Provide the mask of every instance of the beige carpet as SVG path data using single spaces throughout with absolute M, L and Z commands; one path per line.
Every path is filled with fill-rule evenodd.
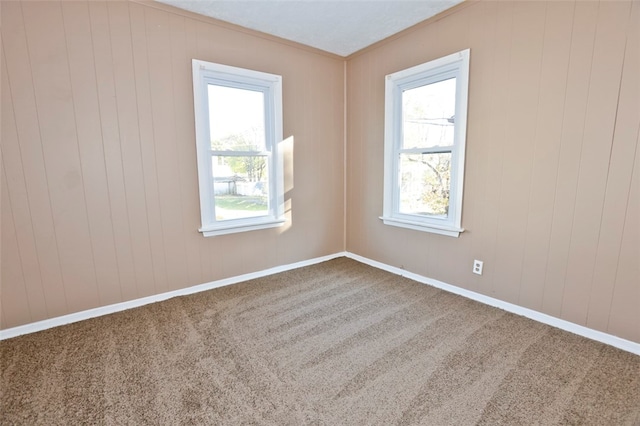
M 332 261 L 226 287 L 0 342 L 1 375 L 0 424 L 71 424 L 344 425 L 470 425 L 551 425 L 555 424 L 640 425 L 640 357 L 342 258 Z

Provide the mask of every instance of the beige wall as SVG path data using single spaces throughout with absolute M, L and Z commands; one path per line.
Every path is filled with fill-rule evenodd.
M 342 251 L 344 247 L 343 105 L 344 59 L 158 5 L 132 2 L 3 2 L 1 6 L 2 40 L 2 203 L 2 241 L 1 328 L 6 328 L 91 308 L 115 303 Z M 285 227 L 204 239 L 198 232 L 199 214 L 190 59 L 194 58 L 284 75 L 284 137 L 294 136 L 287 152 L 285 195 L 289 220 Z
M 638 144 L 640 117 L 640 3 L 567 1 L 503 2 L 484 1 L 467 5 L 452 14 L 353 56 L 348 62 L 347 250 L 385 263 L 640 343 L 640 164 Z M 382 212 L 383 158 L 383 100 L 385 75 L 465 48 L 471 48 L 469 112 L 463 217 L 464 232 L 458 239 L 383 225 L 378 217 Z M 484 260 L 484 276 L 471 274 L 473 258 Z

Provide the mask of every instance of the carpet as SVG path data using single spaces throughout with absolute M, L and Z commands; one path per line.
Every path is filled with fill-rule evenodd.
M 0 424 L 224 425 L 640 425 L 640 357 L 345 258 L 338 259 L 205 292 L 177 298 L 0 342 Z

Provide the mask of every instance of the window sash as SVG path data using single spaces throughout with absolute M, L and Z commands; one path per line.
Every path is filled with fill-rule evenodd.
M 282 96 L 280 76 L 196 60 L 194 58 L 193 63 L 194 91 L 194 99 L 196 119 L 196 137 L 198 156 L 198 170 L 200 190 L 201 214 L 201 226 L 199 231 L 208 236 L 266 228 L 284 223 L 284 195 L 282 154 L 276 144 L 282 140 L 282 113 L 281 108 Z M 264 96 L 264 120 L 265 142 L 264 150 L 211 149 L 211 132 L 209 118 L 209 107 L 208 90 L 209 84 L 261 92 Z M 268 185 L 268 214 L 243 218 L 218 220 L 215 215 L 216 205 L 214 182 L 215 177 L 212 162 L 213 156 L 230 157 L 265 157 Z
M 426 219 L 444 222 L 449 222 L 451 217 L 451 194 L 449 197 L 447 207 L 449 213 L 445 216 L 437 214 L 426 214 L 402 212 L 402 197 L 405 193 L 402 188 L 403 181 L 401 177 L 401 164 L 403 155 L 441 154 L 451 154 L 450 161 L 450 166 L 448 175 L 449 183 L 448 190 L 450 195 L 452 187 L 454 174 L 453 173 L 454 155 L 452 149 L 428 150 L 430 151 L 411 149 L 401 150 L 397 153 L 396 165 L 397 169 L 396 177 L 397 179 L 397 189 L 394 193 L 394 211 L 397 216 L 405 218 L 407 220 L 422 220 Z
M 386 76 L 385 102 L 385 184 L 382 220 L 387 224 L 443 234 L 457 237 L 462 230 L 461 225 L 461 215 L 463 188 L 464 150 L 466 135 L 466 118 L 468 83 L 468 67 L 469 49 Z M 404 148 L 403 122 L 403 92 L 442 81 L 455 78 L 456 87 L 455 94 L 455 113 L 453 145 Z M 401 213 L 400 208 L 401 185 L 400 166 L 401 155 L 418 154 L 451 153 L 449 201 L 449 208 L 447 217 L 432 215 Z

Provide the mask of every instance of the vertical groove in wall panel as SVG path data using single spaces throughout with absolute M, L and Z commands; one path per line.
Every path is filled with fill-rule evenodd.
M 292 61 L 283 75 L 282 99 L 283 117 L 283 136 L 291 139 L 283 146 L 284 176 L 284 186 L 285 224 L 277 230 L 279 236 L 276 250 L 272 250 L 270 261 L 280 262 L 288 257 L 286 245 L 290 244 L 289 236 L 298 226 L 297 208 L 299 200 L 296 196 L 298 183 L 295 179 L 298 171 L 294 157 L 297 153 L 298 146 L 302 141 L 303 130 L 298 116 L 303 108 L 297 89 L 304 77 L 301 70 L 304 65 L 297 61 Z
M 0 191 L 1 201 L 0 199 L 2 220 L 1 222 L 2 230 L 2 261 L 3 267 L 1 272 L 3 285 L 0 309 L 1 309 L 9 320 L 1 325 L 4 327 L 10 327 L 32 321 L 31 311 L 22 273 L 17 238 L 14 225 L 13 216 L 9 199 L 9 194 L 6 174 L 2 173 L 1 182 L 2 186 Z M 10 283 L 13 285 L 6 285 Z
M 331 84 L 329 89 L 332 94 L 331 100 L 327 105 L 330 116 L 329 121 L 333 131 L 332 136 L 344 142 L 342 144 L 332 147 L 333 151 L 328 159 L 334 171 L 331 181 L 331 186 L 339 197 L 340 201 L 336 203 L 337 198 L 328 198 L 327 202 L 333 205 L 333 212 L 330 224 L 326 225 L 331 229 L 331 237 L 325 237 L 325 251 L 329 253 L 345 251 L 345 181 L 346 177 L 345 172 L 345 154 L 344 137 L 346 130 L 346 124 L 344 119 L 346 112 L 345 93 L 344 89 L 346 80 L 345 71 L 345 61 L 337 61 L 332 64 L 331 79 Z M 336 241 L 340 241 L 339 246 L 334 245 Z M 341 226 L 330 225 L 332 224 L 341 224 Z
M 129 7 L 132 32 L 132 48 L 134 61 L 136 96 L 141 149 L 142 166 L 144 175 L 144 185 L 146 201 L 146 215 L 150 239 L 154 278 L 153 293 L 167 292 L 166 258 L 160 206 L 155 145 L 155 132 L 152 111 L 149 75 L 150 73 L 147 55 L 147 48 L 145 10 L 143 6 L 130 2 Z
M 360 130 L 360 138 L 359 149 L 356 154 L 359 158 L 358 181 L 358 189 L 360 192 L 360 196 L 357 201 L 362 212 L 360 218 L 362 222 L 360 226 L 364 227 L 361 233 L 362 243 L 365 248 L 365 256 L 374 258 L 375 247 L 371 240 L 371 232 L 366 232 L 375 229 L 378 225 L 373 223 L 377 212 L 374 211 L 370 199 L 373 198 L 373 186 L 370 182 L 374 172 L 368 169 L 368 160 L 372 155 L 371 146 L 376 142 L 369 140 L 368 128 L 372 123 L 370 118 L 376 106 L 372 105 L 372 91 L 375 90 L 374 85 L 374 78 L 379 75 L 379 71 L 375 67 L 375 53 L 363 59 L 363 73 L 367 70 L 375 71 L 363 75 L 361 93 L 360 99 L 357 106 L 363 110 L 363 114 L 366 119 L 361 123 Z M 395 242 L 388 240 L 391 245 Z
M 2 20 L 3 44 L 8 78 L 11 86 L 11 92 L 3 92 L 2 97 L 11 94 L 23 170 L 25 174 L 25 181 L 36 247 L 47 308 L 47 313 L 50 317 L 68 313 L 52 213 L 40 131 L 27 44 L 20 2 L 2 2 Z M 4 282 L 3 288 L 12 284 Z
M 284 207 L 285 223 L 274 232 L 277 236 L 275 250 L 267 250 L 265 260 L 269 265 L 286 263 L 285 259 L 290 259 L 291 254 L 290 249 L 292 242 L 289 238 L 295 232 L 297 224 L 297 207 L 300 200 L 296 198 L 297 184 L 295 178 L 297 170 L 294 158 L 302 135 L 295 126 L 299 122 L 296 120 L 299 104 L 296 87 L 301 77 L 295 70 L 299 69 L 292 63 L 282 75 L 283 79 L 283 135 L 285 142 L 280 145 L 284 167 L 283 173 L 284 193 Z
M 283 155 L 285 163 L 290 165 L 284 168 L 284 189 L 285 217 L 288 223 L 284 225 L 287 232 L 293 224 L 292 219 L 293 219 L 292 212 L 294 209 L 295 179 L 296 165 L 293 159 L 297 143 L 296 136 L 300 135 L 296 126 L 298 122 L 295 117 L 299 107 L 297 94 L 295 89 L 297 82 L 301 77 L 295 70 L 294 65 L 287 67 L 287 72 L 283 74 L 282 100 L 283 116 L 283 136 L 287 142 L 284 147 Z M 274 253 L 277 259 L 280 256 Z
M 507 126 L 506 119 L 508 112 L 508 94 L 502 85 L 509 80 L 509 70 L 514 4 L 510 2 L 499 2 L 496 11 L 496 36 L 494 40 L 493 77 L 491 88 L 493 95 L 490 108 L 490 139 L 486 143 L 486 148 L 489 153 L 486 181 L 486 195 L 484 209 L 488 210 L 485 214 L 485 220 L 483 224 L 490 238 L 486 242 L 487 264 L 484 270 L 485 280 L 489 285 L 487 289 L 490 295 L 496 295 L 497 288 L 495 283 L 500 267 L 496 264 L 498 245 L 497 237 L 500 231 L 500 225 L 498 221 L 501 196 L 501 186 L 505 144 L 507 144 L 506 135 Z
M 20 268 L 31 312 L 31 321 L 46 319 L 48 311 L 43 286 L 36 246 L 25 178 L 21 157 L 13 107 L 11 96 L 2 96 L 1 117 L 2 140 L 0 165 L 2 169 L 0 178 L 7 180 L 3 186 L 8 192 L 2 202 L 10 203 L 10 207 L 13 217 L 20 262 L 16 264 L 8 263 L 3 266 L 10 268 Z M 10 93 L 10 88 L 4 55 L 4 49 L 2 49 L 0 60 L 2 64 L 0 72 L 2 79 L 0 90 L 6 93 Z
M 544 281 L 547 262 L 553 210 L 553 189 L 558 171 L 559 152 L 567 78 L 573 14 L 575 4 L 571 2 L 557 2 L 549 1 L 547 5 L 543 55 L 541 59 L 541 72 L 537 114 L 535 124 L 533 146 L 533 165 L 527 216 L 523 267 L 520 288 L 519 303 L 531 309 L 541 310 L 544 290 Z
M 494 285 L 496 290 L 507 302 L 518 303 L 524 251 L 524 246 L 531 175 L 535 118 L 537 113 L 540 72 L 546 3 L 542 2 L 519 2 L 514 4 L 509 69 L 509 77 L 502 89 L 507 92 L 506 114 L 499 117 L 506 128 L 506 137 L 503 142 L 503 157 L 509 160 L 502 162 L 500 186 L 501 190 L 498 208 L 498 227 L 496 248 Z
M 114 283 L 118 284 L 118 269 L 111 217 L 111 206 L 107 197 L 108 188 L 102 137 L 100 126 L 100 110 L 96 90 L 96 73 L 93 59 L 91 29 L 87 4 L 77 2 L 61 3 L 65 28 L 65 36 L 67 45 L 70 77 L 80 158 L 88 216 L 93 258 L 101 305 L 122 301 L 119 292 L 114 295 L 112 289 L 120 289 Z
M 636 149 L 634 165 L 628 203 L 626 210 L 620 253 L 618 259 L 613 297 L 606 331 L 637 342 L 640 341 L 640 296 L 640 286 L 637 281 L 640 276 L 640 264 L 638 260 L 640 256 L 640 149 Z M 640 134 L 636 138 L 636 144 L 640 144 Z
M 176 146 L 176 132 L 173 106 L 174 102 L 172 68 L 172 56 L 168 13 L 150 9 L 145 9 L 145 18 L 147 34 L 147 50 L 149 70 L 149 81 L 153 124 L 161 223 L 164 240 L 167 281 L 167 289 L 171 290 L 185 286 L 187 279 L 187 270 L 184 239 L 180 236 L 183 228 L 181 211 L 182 195 L 180 191 L 180 177 L 178 157 Z
M 361 235 L 368 254 L 373 259 L 375 251 L 381 249 L 370 242 L 371 235 L 369 231 L 379 227 L 376 216 L 380 213 L 375 210 L 375 204 L 371 201 L 376 199 L 373 181 L 375 172 L 369 168 L 373 158 L 381 158 L 374 155 L 376 150 L 381 148 L 374 142 L 383 140 L 378 136 L 371 133 L 371 126 L 376 126 L 376 105 L 373 105 L 373 93 L 376 89 L 375 84 L 375 78 L 381 74 L 377 67 L 376 54 L 367 56 L 362 66 L 371 71 L 362 79 L 362 94 L 358 106 L 362 109 L 367 120 L 362 123 L 360 130 L 360 148 L 358 154 L 360 161 L 360 166 L 358 179 L 359 183 L 358 187 L 362 194 L 359 201 L 360 208 L 362 209 L 363 231 Z M 373 116 L 374 120 L 369 119 Z M 394 242 L 389 240 L 390 244 Z
M 97 286 L 89 236 L 89 229 L 73 108 L 66 48 L 60 2 L 45 3 L 22 3 L 36 99 L 52 209 L 65 288 L 67 295 L 73 295 L 77 309 L 88 309 L 99 305 Z
M 543 312 L 560 318 L 567 270 L 567 263 L 571 241 L 579 167 L 580 156 L 584 134 L 584 127 L 594 42 L 598 10 L 598 4 L 590 2 L 576 2 L 574 15 L 564 111 L 557 176 L 555 184 L 554 207 L 543 300 Z
M 345 224 L 347 237 L 346 251 L 359 249 L 359 246 L 353 246 L 361 240 L 359 233 L 360 228 L 356 219 L 359 215 L 358 206 L 356 199 L 359 191 L 355 191 L 358 183 L 355 171 L 358 170 L 359 158 L 356 154 L 356 147 L 360 146 L 359 136 L 362 119 L 358 109 L 352 107 L 359 100 L 358 96 L 362 78 L 360 76 L 360 63 L 362 59 L 357 58 L 347 62 L 347 132 L 348 138 L 346 148 L 347 164 L 346 177 L 347 183 L 346 192 L 347 190 L 346 200 L 347 220 Z
M 299 164 L 309 162 L 309 168 L 304 170 L 300 168 L 296 168 L 294 173 L 295 191 L 297 207 L 293 212 L 294 226 L 308 239 L 312 238 L 314 231 L 309 228 L 314 227 L 310 201 L 307 197 L 312 194 L 318 195 L 316 185 L 320 165 L 316 153 L 317 134 L 314 128 L 316 123 L 314 117 L 317 111 L 314 96 L 314 90 L 312 86 L 314 67 L 311 59 L 302 52 L 299 52 L 300 58 L 297 72 L 300 76 L 296 81 L 295 89 L 298 104 L 294 118 L 299 124 L 298 133 L 307 135 L 298 140 L 294 154 L 294 163 Z M 288 248 L 289 244 L 284 243 L 280 251 L 282 255 L 291 256 Z M 285 235 L 285 240 L 290 240 L 294 234 Z M 309 250 L 310 246 L 304 249 Z
M 92 34 L 93 54 L 96 68 L 97 90 L 100 113 L 100 119 L 108 186 L 108 199 L 111 207 L 112 223 L 115 238 L 118 243 L 118 249 L 116 253 L 118 276 L 118 281 L 112 282 L 110 297 L 114 298 L 118 297 L 122 298 L 123 289 L 135 284 L 135 270 L 131 244 L 131 237 L 123 167 L 123 162 L 116 97 L 114 68 L 107 5 L 103 2 L 90 2 L 89 7 L 89 14 Z
M 214 256 L 213 251 L 215 244 L 221 240 L 217 237 L 211 237 L 207 238 L 203 237 L 199 239 L 199 246 L 201 274 L 205 282 L 211 281 L 215 278 L 220 260 L 219 256 Z M 196 36 L 196 59 L 215 62 L 215 58 L 211 56 L 211 47 L 212 39 L 209 34 L 209 26 L 199 21 L 194 21 Z M 198 228 L 201 224 L 200 207 L 200 201 L 198 197 Z
M 487 271 L 493 259 L 487 258 L 486 249 L 492 237 L 484 225 L 488 215 L 494 215 L 493 210 L 486 205 L 486 195 L 488 191 L 485 178 L 489 173 L 490 152 L 487 148 L 487 141 L 490 141 L 491 131 L 490 121 L 491 103 L 494 92 L 491 88 L 494 53 L 493 44 L 496 37 L 496 2 L 481 2 L 470 8 L 477 16 L 471 21 L 469 31 L 470 61 L 473 65 L 474 72 L 470 75 L 468 107 L 468 120 L 465 167 L 465 182 L 462 217 L 462 225 L 466 230 L 460 238 L 471 239 L 469 257 L 462 268 L 469 271 L 472 259 L 479 259 L 487 261 Z M 467 280 L 467 288 L 476 291 L 484 291 L 486 276 L 473 275 L 471 280 Z M 471 221 L 466 220 L 471 216 Z
M 315 147 L 314 145 L 318 142 L 317 135 L 314 131 L 315 120 L 314 117 L 317 106 L 311 81 L 311 75 L 313 72 L 313 63 L 305 56 L 302 61 L 303 65 L 303 78 L 300 92 L 302 96 L 301 100 L 302 104 L 308 107 L 300 109 L 301 115 L 303 131 L 308 134 L 308 138 L 304 138 L 297 151 L 298 156 L 294 161 L 305 163 L 309 162 L 309 167 L 304 173 L 300 173 L 300 168 L 295 178 L 300 188 L 300 199 L 306 190 L 315 192 L 315 183 L 318 175 L 319 163 L 316 159 Z M 314 225 L 311 219 L 311 203 L 302 203 L 298 207 L 298 223 L 306 237 L 310 239 L 312 231 L 308 229 Z
M 323 179 L 320 171 L 323 165 L 329 166 L 333 173 L 335 165 L 329 163 L 325 156 L 331 152 L 331 148 L 322 149 L 321 145 L 319 128 L 327 127 L 328 123 L 324 121 L 329 111 L 325 109 L 325 100 L 330 93 L 329 81 L 325 79 L 321 81 L 314 82 L 314 73 L 328 74 L 329 70 L 325 69 L 321 63 L 315 64 L 313 58 L 305 58 L 308 73 L 304 83 L 306 95 L 306 103 L 310 107 L 306 109 L 305 120 L 305 126 L 313 136 L 308 140 L 306 146 L 309 157 L 315 159 L 310 169 L 308 186 L 311 190 L 308 194 L 315 194 L 321 204 L 327 206 L 326 214 L 330 214 L 330 207 L 327 203 L 328 193 L 320 190 L 320 186 Z M 314 223 L 318 220 L 312 216 L 307 216 L 314 219 L 303 222 L 304 227 L 310 238 L 320 235 L 327 235 L 330 231 L 326 230 Z M 311 203 L 305 202 L 305 209 L 309 208 Z M 324 181 L 329 182 L 325 176 Z
M 343 235 L 343 225 L 344 199 L 344 151 L 342 145 L 332 145 L 326 157 L 327 164 L 330 164 L 333 171 L 330 175 L 329 186 L 331 190 L 326 192 L 326 204 L 332 206 L 331 221 L 322 225 L 329 231 L 322 236 L 324 244 L 323 251 L 327 253 L 334 253 L 345 249 L 343 243 L 336 247 L 335 242 L 340 240 Z M 344 72 L 343 63 L 336 61 L 326 65 L 328 69 L 329 83 L 327 89 L 331 96 L 325 99 L 324 109 L 327 116 L 327 126 L 332 130 L 331 139 L 342 140 L 344 133 L 344 94 L 343 90 L 344 84 Z M 336 202 L 335 195 L 339 195 L 340 202 Z
M 614 150 L 612 154 L 609 179 L 607 193 L 611 190 L 614 194 L 605 199 L 604 215 L 611 220 L 603 221 L 602 232 L 612 232 L 611 242 L 619 235 L 620 246 L 615 253 L 615 269 L 614 284 L 612 290 L 608 285 L 594 286 L 589 312 L 588 325 L 600 327 L 604 314 L 608 313 L 605 330 L 636 342 L 640 341 L 640 284 L 640 265 L 638 261 L 640 257 L 640 128 L 640 82 L 637 77 L 640 73 L 640 6 L 636 1 L 633 5 L 627 40 L 627 44 L 618 112 L 614 137 Z M 600 257 L 597 260 L 594 280 L 608 272 L 609 263 Z M 622 234 L 618 234 L 620 223 L 612 230 L 606 228 L 612 225 L 624 216 Z M 624 174 L 625 170 L 631 177 L 630 186 L 626 185 Z M 629 165 L 627 158 L 635 150 L 635 161 Z M 599 302 L 611 307 L 608 311 L 600 307 Z M 635 124 L 636 130 L 635 138 L 632 132 Z M 605 265 L 598 269 L 599 264 Z M 626 206 L 622 206 L 626 199 Z
M 625 220 L 626 207 L 630 197 L 630 189 L 634 158 L 637 148 L 637 136 L 640 129 L 640 60 L 640 5 L 634 3 L 632 11 L 630 25 L 627 32 L 625 53 L 613 137 L 613 143 L 608 173 L 601 225 L 599 231 L 599 242 L 594 267 L 587 319 L 587 326 L 598 329 L 606 329 L 609 316 L 612 297 Z M 640 276 L 622 278 L 631 281 L 640 280 Z
M 373 194 L 372 185 L 368 182 L 371 177 L 370 171 L 367 168 L 367 159 L 371 154 L 369 145 L 375 142 L 368 140 L 367 129 L 371 120 L 371 112 L 372 108 L 370 96 L 372 88 L 372 80 L 377 73 L 373 74 L 373 58 L 374 54 L 359 59 L 361 66 L 360 95 L 357 103 L 358 109 L 362 110 L 363 119 L 359 124 L 359 135 L 357 149 L 354 155 L 357 159 L 357 164 L 356 191 L 359 193 L 354 202 L 360 210 L 360 215 L 358 218 L 360 222 L 358 226 L 362 228 L 360 235 L 362 248 L 365 256 L 372 258 L 374 248 L 370 240 L 371 234 L 366 231 L 375 229 L 372 223 L 377 212 L 370 211 L 368 205 L 368 200 Z
M 600 6 L 594 49 L 585 124 L 583 145 L 580 158 L 580 164 L 572 233 L 567 269 L 567 282 L 564 289 L 562 317 L 570 321 L 581 324 L 586 323 L 587 312 L 597 248 L 607 176 L 618 97 L 624 52 L 624 45 L 631 4 L 627 2 L 601 3 Z
M 359 240 L 354 234 L 357 228 L 354 220 L 355 212 L 355 206 L 352 206 L 354 194 L 354 178 L 353 173 L 355 158 L 353 158 L 354 152 L 352 148 L 356 143 L 355 136 L 357 133 L 355 123 L 359 123 L 359 117 L 356 115 L 357 111 L 353 109 L 351 105 L 355 100 L 354 86 L 357 86 L 355 75 L 356 64 L 357 58 L 346 62 L 346 112 L 346 129 L 347 139 L 345 143 L 346 168 L 345 173 L 345 192 L 345 206 L 346 212 L 345 225 L 345 236 L 346 234 L 345 249 L 348 251 L 352 249 L 351 243 Z
M 0 240 L 2 265 L 0 279 L 5 285 L 0 291 L 0 310 L 11 318 L 9 325 L 3 322 L 2 326 L 11 326 L 13 321 L 32 321 L 37 308 L 46 308 L 42 302 L 42 297 L 32 290 L 37 290 L 37 282 L 29 282 L 38 277 L 29 276 L 29 271 L 25 266 L 29 259 L 22 260 L 34 252 L 25 250 L 29 245 L 25 238 L 21 238 L 20 231 L 30 226 L 30 223 L 20 223 L 21 217 L 20 205 L 24 206 L 24 202 L 19 201 L 25 197 L 17 194 L 16 188 L 20 183 L 24 185 L 18 149 L 12 105 L 7 97 L 3 97 L 2 107 L 2 156 L 0 164 L 0 216 L 2 220 L 1 236 Z M 2 81 L 1 91 L 9 90 L 4 58 L 4 49 L 2 49 Z
M 140 141 L 134 63 L 128 4 L 124 2 L 108 2 L 111 52 L 113 64 L 114 85 L 122 160 L 132 255 L 135 278 L 134 282 L 123 284 L 121 291 L 124 299 L 129 300 L 154 293 L 154 280 L 145 191 L 144 172 Z
M 341 128 L 340 124 L 333 120 L 334 109 L 330 108 L 330 105 L 336 105 L 333 88 L 337 86 L 334 76 L 335 63 L 325 63 L 322 59 L 309 56 L 312 71 L 308 83 L 311 87 L 313 109 L 311 113 L 311 130 L 314 134 L 313 154 L 316 159 L 317 168 L 313 185 L 313 192 L 320 195 L 319 200 L 326 208 L 326 216 L 336 218 L 335 212 L 342 204 L 334 202 L 336 193 L 335 177 L 342 173 L 338 162 L 333 161 L 333 155 L 336 150 L 336 146 L 327 146 L 323 149 L 321 141 L 323 128 L 331 129 L 331 139 L 339 139 L 338 132 Z M 335 241 L 334 234 L 336 228 L 327 223 L 323 223 L 314 217 L 315 226 L 311 227 L 313 238 L 318 239 L 318 248 L 325 253 L 329 248 L 324 241 L 328 240 Z M 313 83 L 317 75 L 323 75 L 327 77 L 317 84 Z M 323 191 L 321 187 L 325 184 L 333 191 Z M 326 165 L 330 173 L 323 172 L 322 165 Z
M 345 211 L 345 181 L 346 177 L 344 167 L 345 162 L 344 141 L 341 145 L 333 148 L 333 153 L 329 160 L 335 171 L 332 175 L 331 187 L 335 189 L 340 197 L 340 202 L 335 204 L 335 199 L 329 197 L 328 203 L 334 203 L 334 210 L 330 226 L 334 235 L 340 232 L 340 246 L 331 245 L 326 247 L 326 252 L 331 253 L 339 252 L 345 250 L 344 234 L 345 219 L 344 215 Z M 331 128 L 334 129 L 334 137 L 343 141 L 346 128 L 345 118 L 345 92 L 344 92 L 346 77 L 344 71 L 344 61 L 340 61 L 333 65 L 333 76 L 330 90 L 334 93 L 329 105 L 335 105 L 340 107 L 329 108 L 331 116 Z M 327 244 L 334 244 L 336 240 L 336 236 L 325 239 Z
M 342 127 L 342 134 L 341 136 L 343 143 L 341 155 L 342 163 L 342 173 L 343 179 L 341 183 L 342 187 L 342 205 L 343 209 L 342 214 L 342 236 L 341 251 L 347 251 L 348 232 L 346 228 L 348 219 L 348 180 L 348 137 L 350 130 L 348 125 L 349 121 L 348 116 L 349 112 L 348 95 L 348 64 L 345 59 L 342 63 L 342 89 L 341 93 L 342 97 L 342 115 L 341 119 Z
M 0 181 L 3 179 L 4 168 L 3 163 L 3 155 L 2 142 L 4 137 L 2 134 L 2 117 L 0 117 Z M 2 273 L 1 275 L 2 267 L 2 226 L 0 222 L 0 298 L 2 293 Z M 4 50 L 2 46 L 2 33 L 0 30 L 0 67 L 5 67 L 6 62 L 4 55 Z M 5 322 L 4 312 L 0 301 L 0 330 Z M 0 2 L 0 29 L 2 24 L 2 6 Z M 1 68 L 0 72 L 6 75 L 6 68 Z M 0 85 L 0 97 L 2 94 L 3 89 Z M 0 102 L 0 116 L 2 112 L 2 105 Z M 0 194 L 0 203 L 2 203 L 2 198 Z M 0 182 L 0 190 L 1 192 L 1 186 L 2 182 Z M 4 102 L 4 98 L 0 101 Z M 0 215 L 1 213 L 1 205 L 0 207 Z M 1 222 L 1 215 L 0 220 Z
M 196 157 L 194 124 L 191 118 L 194 107 L 189 95 L 192 91 L 191 60 L 195 58 L 195 32 L 192 26 L 186 26 L 184 17 L 172 15 L 170 19 L 171 49 L 173 83 L 172 88 L 174 93 L 173 112 L 175 123 L 175 142 L 178 146 L 177 154 L 181 200 L 180 204 L 182 221 L 181 234 L 185 241 L 185 249 L 187 282 L 191 285 L 203 283 L 199 262 L 198 238 L 202 238 L 197 230 L 199 226 L 198 195 L 198 181 L 195 167 Z
M 293 164 L 293 169 L 290 177 L 293 183 L 290 200 L 292 206 L 291 215 L 291 228 L 286 232 L 280 235 L 277 251 L 280 259 L 290 259 L 292 255 L 289 250 L 294 235 L 292 231 L 298 230 L 303 234 L 305 239 L 310 237 L 305 227 L 311 226 L 309 215 L 309 205 L 303 201 L 304 193 L 304 188 L 311 188 L 313 184 L 313 176 L 317 167 L 311 153 L 314 136 L 309 127 L 308 107 L 310 108 L 309 89 L 307 85 L 309 77 L 310 67 L 308 60 L 301 52 L 296 52 L 297 60 L 293 61 L 292 70 L 293 77 L 288 79 L 283 75 L 283 96 L 286 92 L 287 99 L 294 102 L 289 106 L 283 102 L 283 110 L 287 116 L 286 125 L 290 132 L 294 135 Z M 311 161 L 308 173 L 295 165 Z
M 304 133 L 303 128 L 295 125 L 303 125 L 300 115 L 305 108 L 300 108 L 301 97 L 300 88 L 305 77 L 300 70 L 306 66 L 304 55 L 297 51 L 289 53 L 290 62 L 284 71 L 274 64 L 274 58 L 269 54 L 280 55 L 279 49 L 272 52 L 262 49 L 258 43 L 246 56 L 251 56 L 260 63 L 264 64 L 260 71 L 274 73 L 282 76 L 283 139 L 293 135 L 295 141 L 278 144 L 284 158 L 283 171 L 284 187 L 285 223 L 280 227 L 258 231 L 254 234 L 253 238 L 243 238 L 239 243 L 239 247 L 242 254 L 223 266 L 246 273 L 253 257 L 257 257 L 256 262 L 264 268 L 270 267 L 275 264 L 287 263 L 295 254 L 291 249 L 294 244 L 295 235 L 294 230 L 299 229 L 301 218 L 299 208 L 302 204 L 300 199 L 296 197 L 298 186 L 296 162 L 293 157 L 299 155 L 299 149 L 304 141 L 304 137 L 296 138 Z M 220 57 L 244 67 L 256 69 L 254 65 L 247 63 L 237 56 L 237 48 L 233 46 L 229 46 L 236 51 L 234 54 L 218 52 Z

